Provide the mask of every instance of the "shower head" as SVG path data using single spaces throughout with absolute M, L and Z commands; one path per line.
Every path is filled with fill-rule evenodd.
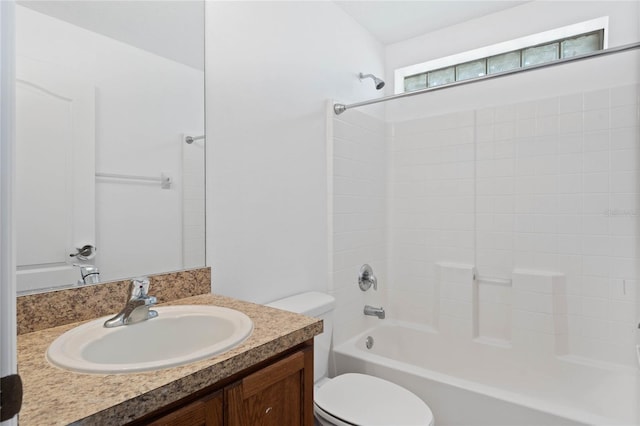
M 377 77 L 372 74 L 366 74 L 360 73 L 359 75 L 359 79 L 361 80 L 365 78 L 372 78 L 375 84 L 376 89 L 378 90 L 382 89 L 385 85 L 385 82 L 381 79 Z

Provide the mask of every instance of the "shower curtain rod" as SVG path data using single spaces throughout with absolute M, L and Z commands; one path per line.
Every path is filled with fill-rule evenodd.
M 543 64 L 534 65 L 526 67 L 494 74 L 487 75 L 473 79 L 455 82 L 414 91 L 402 93 L 350 104 L 344 104 L 336 103 L 333 107 L 335 115 L 339 115 L 349 109 L 417 95 L 434 91 L 451 88 L 484 81 L 507 76 L 522 73 L 566 64 L 571 62 L 575 62 L 602 56 L 606 56 L 640 48 L 640 42 L 634 43 L 595 52 Z

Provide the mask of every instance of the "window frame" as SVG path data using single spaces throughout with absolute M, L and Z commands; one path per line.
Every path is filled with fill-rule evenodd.
M 608 49 L 609 17 L 604 16 L 598 18 L 530 35 L 484 47 L 412 65 L 396 69 L 394 73 L 394 94 L 404 93 L 404 79 L 411 76 L 450 67 L 511 52 L 554 42 L 584 34 L 603 31 L 602 44 L 603 49 Z

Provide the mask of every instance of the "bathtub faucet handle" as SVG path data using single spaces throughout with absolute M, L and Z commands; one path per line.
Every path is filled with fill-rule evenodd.
M 359 275 L 358 280 L 359 287 L 363 291 L 367 291 L 372 285 L 375 291 L 377 289 L 377 279 L 373 272 L 371 265 L 365 264 L 361 267 Z

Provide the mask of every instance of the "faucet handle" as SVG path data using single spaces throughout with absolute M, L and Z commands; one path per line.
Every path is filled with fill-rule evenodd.
M 359 286 L 362 291 L 367 291 L 373 284 L 374 290 L 377 290 L 377 280 L 370 265 L 364 264 L 361 268 L 358 278 L 358 282 Z
M 148 277 L 141 277 L 132 279 L 130 286 L 131 299 L 139 299 L 147 297 L 150 284 L 150 281 Z

